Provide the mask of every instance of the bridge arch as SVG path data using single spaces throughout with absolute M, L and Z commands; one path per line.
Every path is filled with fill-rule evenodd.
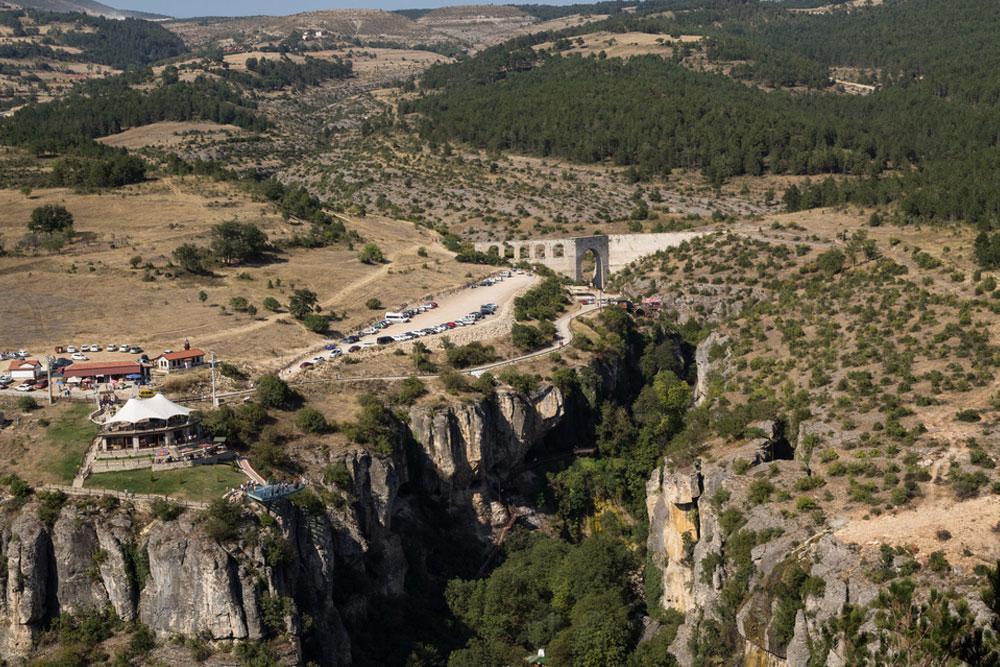
M 576 267 L 576 277 L 577 281 L 591 284 L 599 289 L 603 289 L 607 275 L 608 259 L 607 255 L 602 253 L 598 247 L 590 247 L 583 250 L 577 254 Z
M 534 259 L 546 259 L 546 244 L 539 244 L 535 246 L 534 253 Z

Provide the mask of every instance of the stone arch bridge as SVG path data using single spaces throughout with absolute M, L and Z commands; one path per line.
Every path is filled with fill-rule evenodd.
M 588 282 L 601 289 L 610 275 L 638 259 L 664 249 L 677 246 L 700 235 L 705 232 L 672 232 L 585 236 L 564 239 L 516 240 L 500 242 L 478 242 L 473 245 L 477 251 L 496 254 L 514 262 L 523 261 L 543 265 L 578 282 Z M 593 275 L 585 275 L 588 262 L 593 264 Z

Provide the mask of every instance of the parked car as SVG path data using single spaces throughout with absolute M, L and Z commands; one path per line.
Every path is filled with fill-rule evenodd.
M 360 337 L 356 335 L 350 335 L 343 339 L 342 344 L 353 344 L 359 342 Z
M 26 392 L 30 392 L 35 391 L 35 386 L 30 383 L 26 382 L 14 388 L 17 391 Z
M 78 352 L 71 355 L 71 358 L 75 361 L 86 361 L 89 359 L 86 355 L 81 352 Z
M 310 361 L 314 364 L 320 364 L 325 362 L 326 358 L 322 356 L 316 356 Z
M 324 350 L 331 351 L 337 349 L 337 345 L 333 343 L 329 343 L 324 346 Z
M 119 347 L 119 351 L 124 352 L 128 352 L 131 346 L 130 344 L 122 344 L 117 347 Z
M 45 378 L 34 381 L 34 387 L 39 390 L 48 388 L 48 382 Z
M 79 351 L 77 347 L 71 345 L 66 348 L 67 353 L 74 354 L 72 353 L 76 353 Z
M 133 346 L 128 349 L 129 353 L 134 354 L 141 354 L 144 350 L 140 347 L 137 346 Z
M 393 341 L 398 342 L 405 342 L 416 337 L 409 333 L 404 333 L 402 334 L 398 334 L 392 337 Z
M 458 324 L 453 321 L 451 321 L 444 324 L 445 327 L 450 330 L 453 329 L 457 328 Z
M 394 337 L 390 336 L 379 336 L 376 340 L 376 344 L 381 345 L 386 345 L 395 342 Z
M 114 352 L 118 350 L 117 345 L 113 344 L 108 344 L 105 349 L 109 352 Z
M 309 361 L 305 361 L 299 364 L 299 369 L 306 369 L 311 368 L 315 365 L 311 362 Z
M 370 349 L 377 346 L 379 343 L 377 342 L 367 341 L 362 343 L 361 344 L 361 349 Z
M 357 352 L 363 349 L 364 349 L 361 344 L 355 344 L 348 347 L 346 351 L 353 353 L 353 352 Z
M 340 349 L 336 349 L 332 351 L 331 352 L 329 356 L 330 360 L 335 360 L 343 355 L 345 353 Z
M 91 344 L 93 345 L 90 345 L 90 351 L 93 352 L 101 352 L 101 346 L 95 344 Z

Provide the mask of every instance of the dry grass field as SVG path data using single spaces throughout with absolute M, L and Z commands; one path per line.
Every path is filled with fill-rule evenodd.
M 237 126 L 220 124 L 208 121 L 175 122 L 165 121 L 126 130 L 117 134 L 98 139 L 105 145 L 133 150 L 147 147 L 178 148 L 192 142 L 211 141 L 221 141 L 236 136 L 243 136 L 247 133 Z
M 585 57 L 603 52 L 609 58 L 629 58 L 634 56 L 651 54 L 672 57 L 674 44 L 696 44 L 704 38 L 700 35 L 682 35 L 678 37 L 638 32 L 615 33 L 602 31 L 582 35 L 570 40 L 572 47 L 559 53 L 563 55 L 579 55 Z M 534 47 L 536 51 L 550 50 L 554 47 L 554 42 L 545 42 Z
M 257 224 L 275 242 L 287 237 L 297 229 L 264 204 L 255 202 L 231 186 L 189 177 L 151 182 L 104 194 L 78 194 L 64 189 L 38 190 L 29 198 L 12 191 L 0 191 L 0 232 L 10 248 L 23 234 L 32 209 L 49 202 L 65 205 L 76 217 L 75 229 L 90 240 L 74 242 L 57 255 L 0 257 L 0 308 L 6 314 L 0 336 L 0 349 L 22 348 L 41 354 L 57 345 L 123 342 L 140 345 L 150 352 L 177 347 L 185 337 L 225 359 L 250 362 L 260 368 L 280 367 L 322 341 L 283 313 L 269 313 L 261 304 L 268 295 L 285 304 L 296 287 L 315 290 L 325 310 L 347 318 L 332 326 L 347 329 L 375 318 L 363 303 L 373 296 L 388 304 L 414 300 L 468 281 L 467 275 L 482 275 L 485 268 L 457 264 L 437 242 L 437 234 L 407 223 L 373 217 L 347 220 L 348 227 L 380 246 L 390 261 L 378 267 L 362 264 L 346 244 L 323 249 L 282 252 L 265 265 L 217 269 L 214 277 L 172 276 L 177 270 L 169 266 L 171 251 L 184 242 L 207 244 L 209 228 L 222 221 L 236 219 Z M 233 313 L 228 304 L 233 297 L 243 297 L 259 308 L 256 318 Z M 139 268 L 131 269 L 131 258 L 139 257 Z M 427 258 L 417 253 L 425 247 Z

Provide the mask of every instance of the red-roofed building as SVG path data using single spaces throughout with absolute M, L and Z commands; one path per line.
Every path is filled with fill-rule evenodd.
M 73 378 L 88 379 L 100 381 L 105 381 L 125 379 L 129 376 L 146 376 L 145 368 L 139 362 L 127 361 L 103 361 L 105 362 L 74 363 L 66 367 L 62 372 L 67 381 Z
M 198 367 L 204 364 L 206 354 L 203 350 L 196 348 L 191 348 L 178 351 L 173 351 L 165 353 L 153 359 L 154 366 L 158 372 L 167 373 Z
M 8 374 L 15 380 L 35 380 L 43 374 L 44 368 L 42 364 L 38 360 L 32 359 L 17 359 L 11 361 L 8 367 Z

